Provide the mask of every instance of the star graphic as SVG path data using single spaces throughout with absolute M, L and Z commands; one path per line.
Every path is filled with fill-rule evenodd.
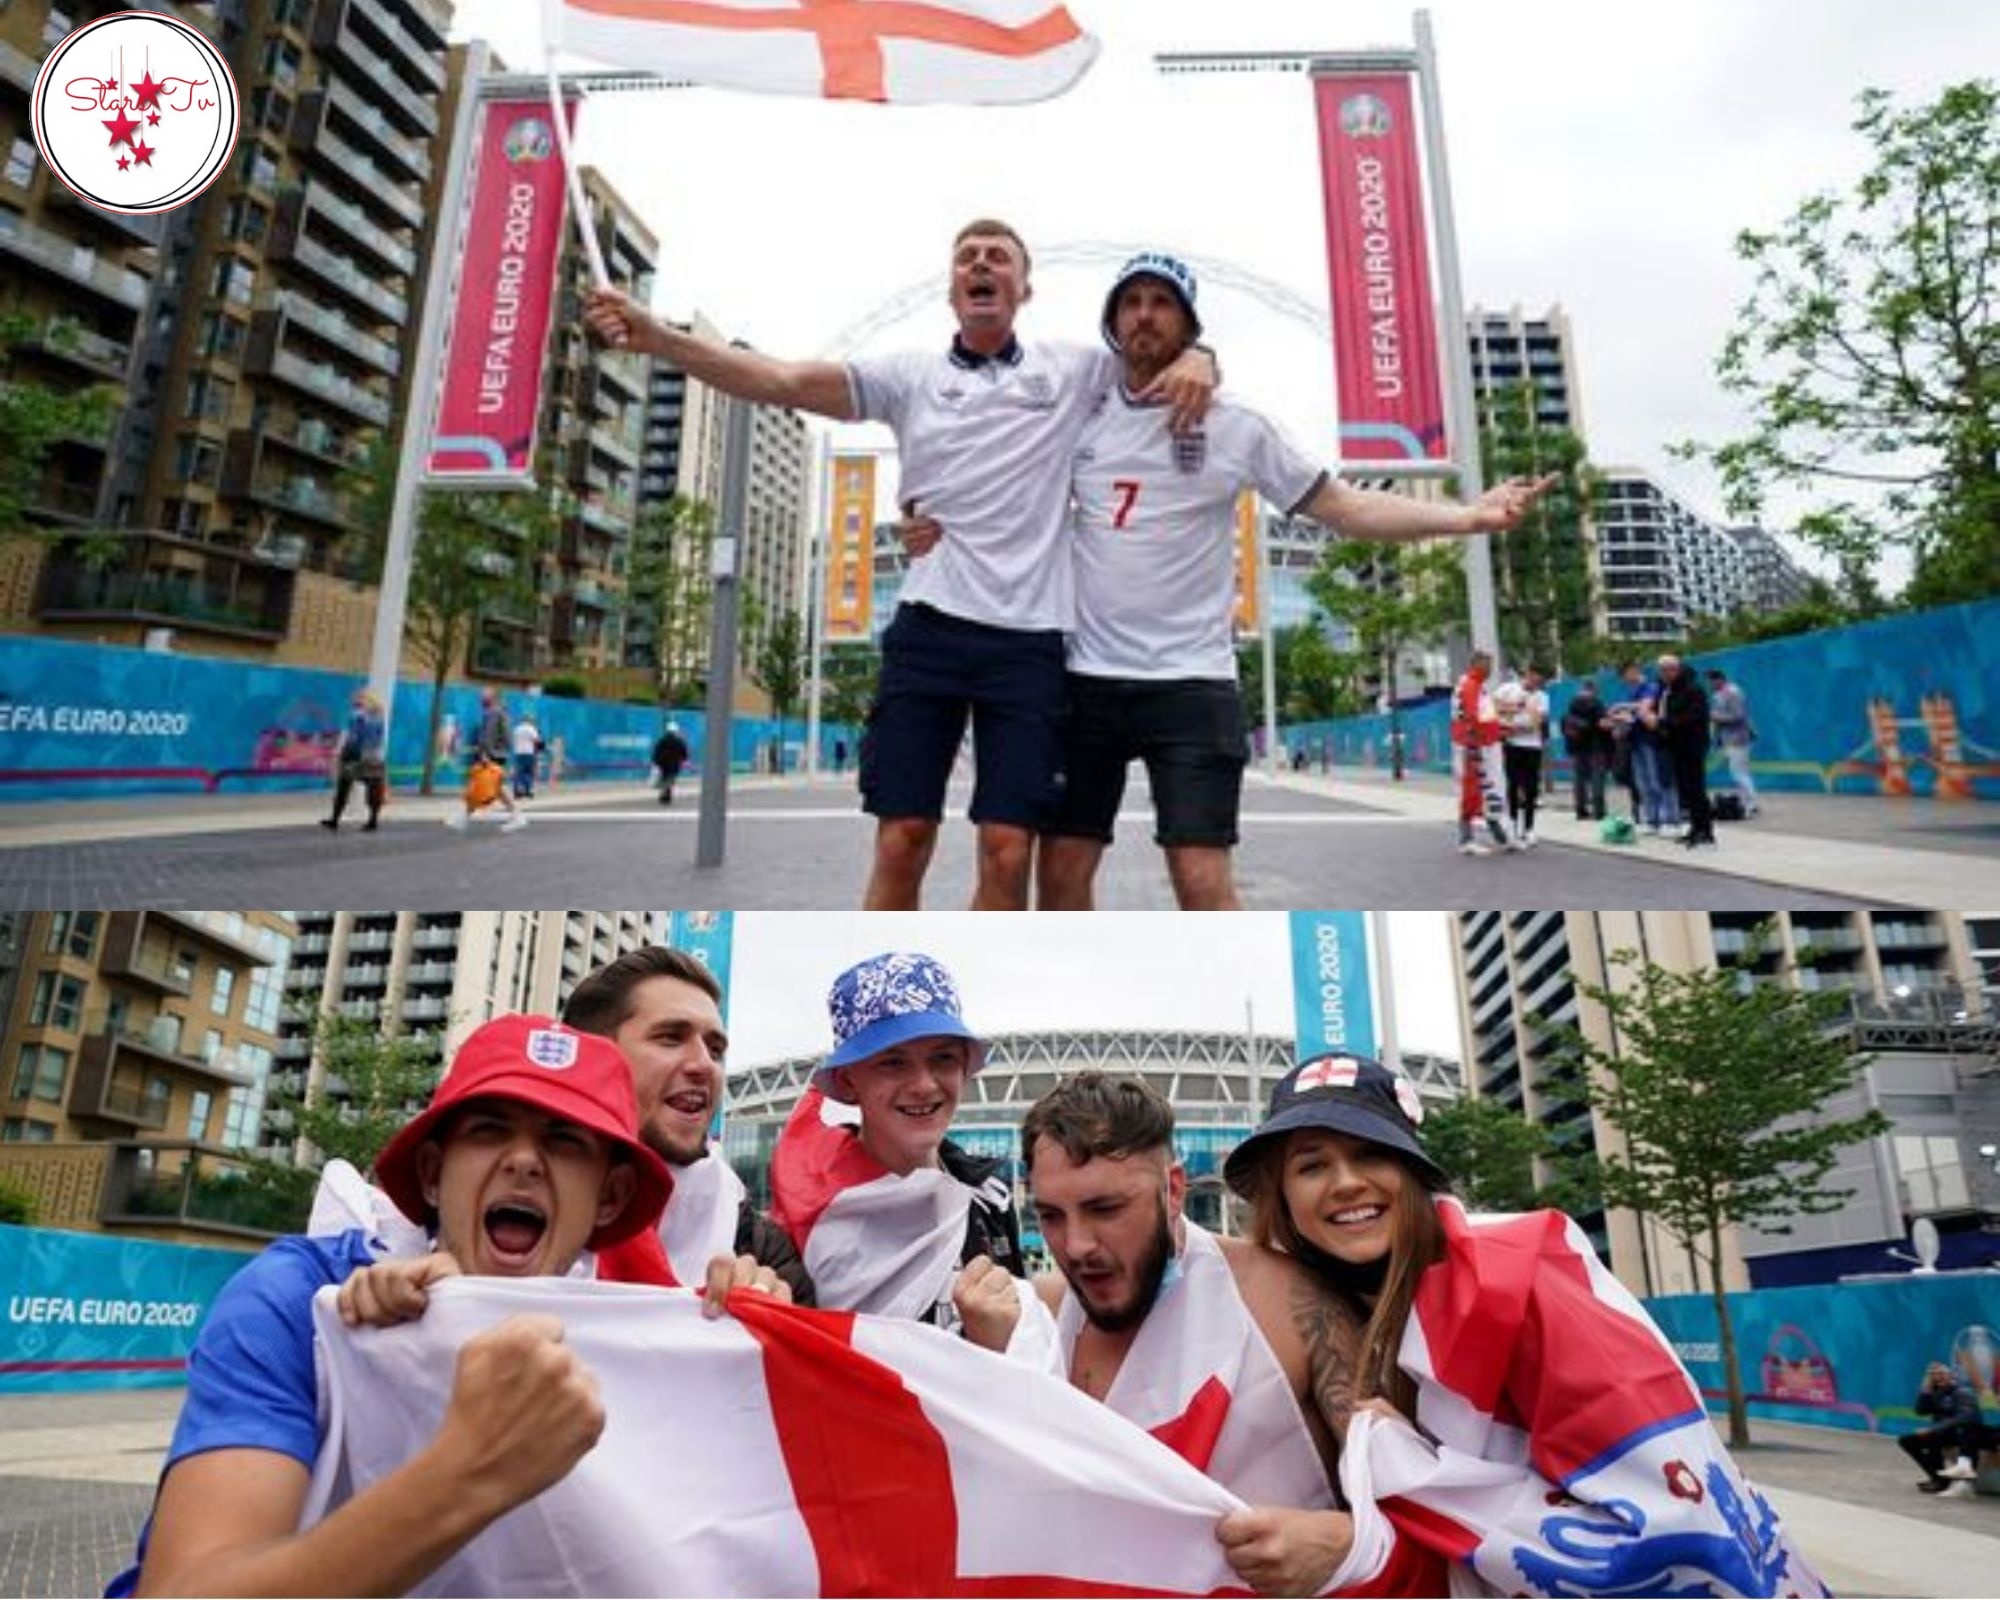
M 166 86 L 164 82 L 153 80 L 148 69 L 146 75 L 136 84 L 132 86 L 136 99 L 136 109 L 144 110 L 150 106 L 156 109 Z
M 120 142 L 131 144 L 133 131 L 140 127 L 140 122 L 127 116 L 123 108 L 118 108 L 116 118 L 101 122 L 111 133 L 110 144 L 115 147 Z
M 139 142 L 134 142 L 132 149 L 133 159 L 139 164 L 150 165 L 152 156 L 155 152 L 154 148 Z
M 161 116 L 159 112 L 156 111 L 149 113 L 147 120 L 150 125 L 158 125 L 161 120 Z
M 119 170 L 123 171 L 129 168 L 131 162 L 129 157 L 121 154 L 118 158 L 117 163 Z
M 104 88 L 111 90 L 115 90 L 118 86 L 117 80 L 113 79 L 107 79 L 104 83 Z

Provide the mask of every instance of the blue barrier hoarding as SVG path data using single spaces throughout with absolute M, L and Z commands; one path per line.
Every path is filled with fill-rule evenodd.
M 226 1282 L 254 1257 L 251 1253 L 0 1224 L 0 1285 L 4 1285 L 4 1316 L 0 1316 L 0 1394 L 177 1386 L 185 1383 L 187 1359 L 204 1316 Z
M 1905 1274 L 1893 1278 L 1735 1293 L 1728 1296 L 1741 1380 L 1754 1417 L 1899 1434 L 1921 1426 L 1912 1405 L 1931 1361 L 1947 1362 L 1977 1387 L 1988 1420 L 2000 1424 L 2000 1272 Z M 1726 1390 L 1714 1302 L 1707 1294 L 1649 1299 L 1646 1305 L 1715 1409 L 1724 1407 Z

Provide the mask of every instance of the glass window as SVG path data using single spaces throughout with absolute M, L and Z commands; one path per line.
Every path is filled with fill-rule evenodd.
M 60 1100 L 70 1060 L 68 1052 L 45 1045 L 31 1044 L 22 1047 L 12 1088 L 14 1099 L 34 1099 L 54 1102 Z
M 12 144 L 5 171 L 6 182 L 14 187 L 25 188 L 31 183 L 37 160 L 37 149 L 31 138 L 15 138 Z
M 71 921 L 65 947 L 68 954 L 87 960 L 93 955 L 101 913 L 91 912 L 76 913 Z
M 218 969 L 216 973 L 210 999 L 211 1010 L 214 1015 L 224 1017 L 229 1014 L 234 994 L 237 975 L 234 970 L 226 967 Z
M 31 1026 L 48 1026 L 75 1032 L 79 1024 L 85 986 L 80 980 L 63 974 L 44 971 L 39 977 L 31 1004 L 29 1020 Z
M 191 1140 L 200 1141 L 205 1138 L 213 1101 L 210 1092 L 198 1089 L 192 1096 L 188 1122 L 187 1137 Z
M 0 1126 L 0 1142 L 52 1142 L 56 1131 L 54 1124 L 30 1118 L 7 1118 Z

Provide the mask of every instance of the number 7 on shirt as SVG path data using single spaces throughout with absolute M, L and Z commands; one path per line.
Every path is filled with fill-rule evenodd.
M 1118 497 L 1112 513 L 1111 525 L 1114 530 L 1122 530 L 1126 528 L 1142 486 L 1141 480 L 1132 479 L 1115 479 L 1111 486 Z

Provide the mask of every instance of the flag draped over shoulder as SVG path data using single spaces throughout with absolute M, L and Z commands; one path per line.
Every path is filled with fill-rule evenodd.
M 346 1330 L 329 1288 L 314 1303 L 327 1426 L 306 1515 L 314 1521 L 422 1449 L 445 1414 L 459 1345 L 509 1315 L 551 1313 L 601 1386 L 608 1423 L 598 1443 L 564 1481 L 492 1524 L 413 1594 L 1040 1595 L 1244 1593 L 1213 1534 L 1216 1521 L 1242 1503 L 1161 1444 L 1071 1387 L 916 1323 L 781 1306 L 750 1294 L 731 1300 L 741 1315 L 705 1320 L 693 1293 L 597 1283 L 456 1278 L 436 1286 L 421 1320 L 391 1329 Z
M 559 48 L 625 67 L 741 90 L 899 103 L 1016 103 L 1048 98 L 1068 90 L 1094 60 L 1098 47 L 1063 7 L 1044 0 L 563 0 Z
M 1515 1595 L 1698 1594 L 1816 1597 L 1827 1592 L 1783 1531 L 1770 1504 L 1742 1477 L 1709 1419 L 1699 1390 L 1645 1310 L 1604 1267 L 1577 1226 L 1557 1212 L 1470 1218 L 1455 1201 L 1439 1201 L 1448 1254 L 1421 1279 L 1398 1361 L 1418 1382 L 1417 1417 L 1429 1439 L 1402 1423 L 1358 1416 L 1345 1442 L 1340 1476 L 1356 1518 L 1356 1544 L 1342 1578 L 1363 1581 L 1394 1539 L 1412 1541 L 1469 1567 L 1491 1592 Z

